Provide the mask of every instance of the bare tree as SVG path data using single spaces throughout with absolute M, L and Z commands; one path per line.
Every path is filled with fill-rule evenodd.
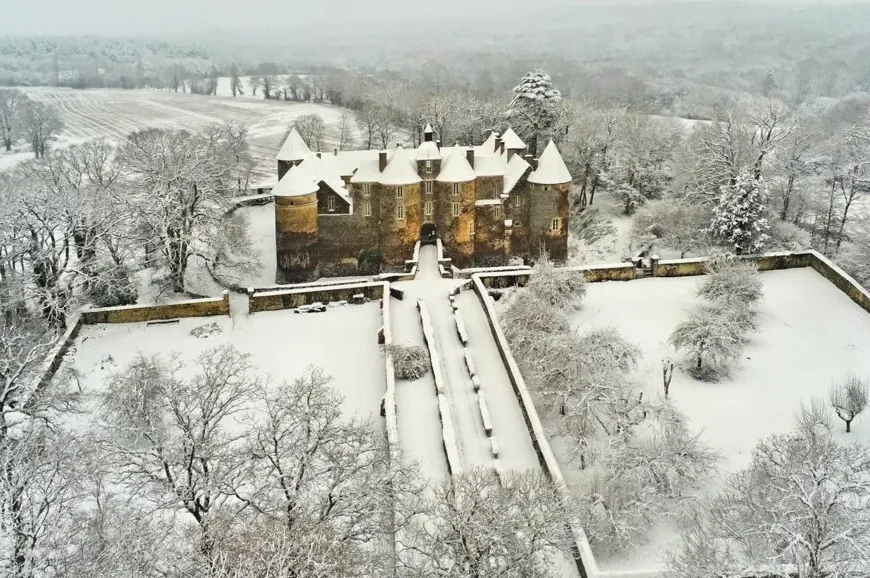
M 233 62 L 230 66 L 230 88 L 233 97 L 244 95 L 244 88 L 237 63 Z
M 301 116 L 295 120 L 293 125 L 299 133 L 303 140 L 310 149 L 315 150 L 322 150 L 324 134 L 326 129 L 326 125 L 323 119 L 320 115 L 315 113 Z
M 23 119 L 21 119 L 22 109 L 26 102 L 26 98 L 20 91 L 12 89 L 2 89 L 0 92 L 0 140 L 4 146 L 6 151 L 11 151 L 17 135 L 19 125 Z
M 666 247 L 679 250 L 682 258 L 687 254 L 705 252 L 712 244 L 707 230 L 712 217 L 709 206 L 701 204 L 692 204 L 671 198 L 657 200 L 650 200 L 637 210 L 633 222 L 633 238 L 643 244 L 659 241 Z
M 841 382 L 832 385 L 829 395 L 830 403 L 839 418 L 846 423 L 846 432 L 850 434 L 853 420 L 863 413 L 870 401 L 870 386 L 862 379 L 856 375 L 850 375 Z
M 422 514 L 414 516 L 413 522 L 400 539 L 400 564 L 409 576 L 442 576 L 446 578 L 464 578 L 470 576 L 482 578 L 556 577 L 562 574 L 555 562 L 555 553 L 568 551 L 565 530 L 566 516 L 558 490 L 542 474 L 506 472 L 497 477 L 492 470 L 476 469 L 456 475 L 436 488 L 433 496 L 423 502 Z
M 807 436 L 800 433 L 795 435 L 774 435 L 757 444 L 748 468 L 732 476 L 719 496 L 702 504 L 681 533 L 681 541 L 668 555 L 669 574 L 677 578 L 695 578 L 701 576 L 744 576 L 762 572 L 766 575 L 820 578 L 827 576 L 858 576 L 870 573 L 870 511 L 865 507 L 870 495 L 870 453 L 861 445 L 841 445 L 825 434 Z
M 668 399 L 669 395 L 669 390 L 673 376 L 674 366 L 674 362 L 662 360 L 662 367 L 663 389 L 665 399 Z
M 44 103 L 35 101 L 28 101 L 22 110 L 22 131 L 29 142 L 36 158 L 44 157 L 51 141 L 59 133 L 63 126 L 56 108 L 52 105 L 48 105 Z
M 117 469 L 118 480 L 137 490 L 142 498 L 151 499 L 157 506 L 180 507 L 191 516 L 200 528 L 202 554 L 211 562 L 215 537 L 210 528 L 211 514 L 226 502 L 227 496 L 222 490 L 228 480 L 234 479 L 242 463 L 238 458 L 241 434 L 234 434 L 229 422 L 249 406 L 258 381 L 253 375 L 249 357 L 230 346 L 223 346 L 207 351 L 195 360 L 195 373 L 184 372 L 185 366 L 178 357 L 165 358 L 141 356 L 123 370 L 112 377 L 102 401 L 106 419 L 104 442 Z
M 249 76 L 247 80 L 248 87 L 250 90 L 252 95 L 256 96 L 258 89 L 262 86 L 262 82 L 261 77 L 257 75 Z
M 273 91 L 277 88 L 277 83 L 279 79 L 278 74 L 278 66 L 273 63 L 263 63 L 259 65 L 259 80 L 265 100 L 271 99 L 274 95 Z
M 689 369 L 695 377 L 707 381 L 717 381 L 727 369 L 726 363 L 736 358 L 741 350 L 744 332 L 731 316 L 732 310 L 718 306 L 697 306 L 690 314 L 690 318 L 676 327 L 668 340 L 677 351 L 684 350 L 693 362 Z
M 345 110 L 340 117 L 338 146 L 339 144 L 339 150 L 351 150 L 356 142 L 356 138 L 355 136 L 356 130 L 353 119 L 349 113 Z

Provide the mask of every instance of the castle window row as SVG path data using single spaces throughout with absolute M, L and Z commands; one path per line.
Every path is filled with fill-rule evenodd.
M 405 218 L 405 209 L 404 205 L 400 204 L 396 206 L 396 219 L 399 220 L 404 220 Z
M 427 195 L 432 195 L 433 193 L 433 189 L 434 181 L 425 181 L 423 182 L 424 188 L 424 193 Z

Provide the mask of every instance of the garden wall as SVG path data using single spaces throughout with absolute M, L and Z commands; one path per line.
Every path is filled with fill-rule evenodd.
M 389 297 L 389 284 L 384 282 L 361 283 L 332 286 L 314 287 L 254 294 L 249 297 L 249 313 L 290 309 L 319 302 L 326 304 L 337 301 L 349 300 L 355 295 L 362 294 L 369 300 L 382 299 L 385 294 Z
M 199 299 L 167 304 L 151 305 L 137 305 L 83 310 L 80 315 L 82 324 L 87 325 L 106 323 L 132 323 L 194 317 L 206 317 L 224 315 L 229 315 L 230 311 L 229 302 L 229 294 L 225 291 L 221 298 L 215 298 Z
M 809 265 L 821 275 L 830 281 L 867 312 L 870 312 L 870 293 L 855 280 L 836 265 L 828 259 L 819 253 L 814 251 L 810 253 Z

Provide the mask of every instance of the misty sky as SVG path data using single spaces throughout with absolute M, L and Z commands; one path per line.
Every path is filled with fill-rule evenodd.
M 434 9 L 442 16 L 460 16 L 464 14 L 484 15 L 495 9 L 500 11 L 540 9 L 558 5 L 599 4 L 601 0 L 290 0 L 0 0 L 0 34 L 48 34 L 52 35 L 107 34 L 116 35 L 178 33 L 197 30 L 266 27 L 275 29 L 326 22 L 337 17 L 345 22 L 375 19 L 390 20 L 417 20 Z M 848 3 L 857 0 L 757 0 L 772 3 Z M 648 3 L 666 0 L 628 0 L 624 3 Z

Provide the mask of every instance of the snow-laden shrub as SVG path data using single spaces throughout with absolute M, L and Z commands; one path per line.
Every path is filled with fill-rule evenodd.
M 729 256 L 721 256 L 711 259 L 706 266 L 706 274 L 696 292 L 698 296 L 713 304 L 718 303 L 731 303 L 737 306 L 751 307 L 763 297 L 763 285 L 756 267 L 753 263 Z
M 768 242 L 768 250 L 789 251 L 799 251 L 807 249 L 811 246 L 811 240 L 808 232 L 791 222 L 777 220 L 772 221 L 769 232 L 770 238 Z
M 96 273 L 89 283 L 88 294 L 95 307 L 115 307 L 136 304 L 138 297 L 138 291 L 124 268 L 112 267 Z
M 547 349 L 551 340 L 557 336 L 562 336 L 570 333 L 570 324 L 566 315 L 528 291 L 521 291 L 512 298 L 504 317 L 503 325 L 505 334 L 515 355 L 520 359 L 535 358 L 536 353 Z
M 591 244 L 605 237 L 616 234 L 616 230 L 613 224 L 602 214 L 598 208 L 592 207 L 587 207 L 582 210 L 575 211 L 569 223 L 571 235 L 576 238 L 584 240 L 586 243 Z
M 846 433 L 851 432 L 852 421 L 865 411 L 870 401 L 870 387 L 866 381 L 856 375 L 850 375 L 840 382 L 832 385 L 829 395 L 830 402 L 838 417 L 846 423 Z
M 799 408 L 796 413 L 795 418 L 797 429 L 802 435 L 813 436 L 822 433 L 831 433 L 833 426 L 829 408 L 823 397 L 812 397 L 809 402 L 801 402 Z
M 393 362 L 396 378 L 403 380 L 415 380 L 421 378 L 429 372 L 431 365 L 428 352 L 425 347 L 419 346 L 392 345 L 388 348 L 393 358 Z
M 766 188 L 749 173 L 745 172 L 739 175 L 735 184 L 722 187 L 721 193 L 717 206 L 713 209 L 714 214 L 709 229 L 712 236 L 739 254 L 748 254 L 761 252 L 769 238 L 766 200 L 767 196 Z
M 680 251 L 682 258 L 689 252 L 697 253 L 709 247 L 710 241 L 707 229 L 711 221 L 711 212 L 708 207 L 701 205 L 694 205 L 683 200 L 671 199 L 651 200 L 637 210 L 633 223 L 633 236 L 635 240 L 643 242 L 658 241 L 666 247 Z
M 531 277 L 527 285 L 527 290 L 536 297 L 552 307 L 563 311 L 567 311 L 579 309 L 586 294 L 586 281 L 584 275 L 581 271 L 573 271 L 562 268 L 557 268 L 545 255 L 536 263 Z

